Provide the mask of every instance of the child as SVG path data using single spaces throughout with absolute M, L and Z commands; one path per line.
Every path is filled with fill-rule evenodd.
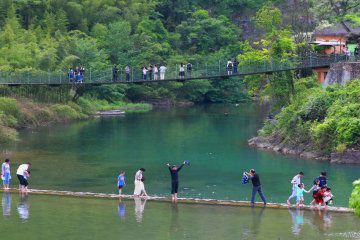
M 308 191 L 313 191 L 312 196 L 313 194 L 313 199 L 311 203 L 309 204 L 311 205 L 315 205 L 317 201 L 318 195 L 319 194 L 317 194 L 320 189 L 321 189 L 320 184 L 320 180 L 318 179 L 316 179 L 314 184 L 312 188 Z
M 2 165 L 1 168 L 1 177 L 3 181 L 4 190 L 8 190 L 10 189 L 9 184 L 10 186 L 10 181 L 11 177 L 10 172 L 10 160 L 8 159 L 6 159 Z
M 117 184 L 119 191 L 119 195 L 122 195 L 122 189 L 125 185 L 125 171 L 120 171 L 120 173 L 117 179 Z
M 304 192 L 308 193 L 311 191 L 306 191 L 304 188 L 304 183 L 303 185 L 302 183 L 297 186 L 296 191 L 297 203 L 296 203 L 298 207 L 300 207 L 304 205 L 304 199 L 303 194 Z
M 332 204 L 333 196 L 331 190 L 332 189 L 327 187 L 323 194 L 323 200 L 326 205 L 326 206 L 330 204 Z

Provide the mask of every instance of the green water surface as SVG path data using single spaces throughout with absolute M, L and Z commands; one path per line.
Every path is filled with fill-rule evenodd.
M 3 217 L 0 215 L 1 239 L 53 240 L 118 239 L 127 239 L 136 240 L 146 239 L 153 240 L 178 239 L 231 240 L 236 239 L 281 240 L 302 239 L 306 240 L 313 239 L 360 239 L 360 220 L 352 214 L 346 214 L 325 212 L 297 210 L 279 210 L 260 208 L 213 206 L 197 204 L 181 204 L 175 205 L 168 203 L 151 202 L 138 199 L 134 201 L 124 201 L 114 200 L 32 195 L 26 196 L 6 193 L 0 194 Z
M 191 167 L 185 167 L 180 173 L 180 195 L 184 197 L 193 197 L 223 199 L 248 200 L 250 193 L 250 185 L 241 185 L 242 172 L 254 167 L 260 175 L 264 192 L 269 202 L 284 202 L 291 193 L 290 179 L 299 171 L 305 171 L 304 183 L 309 189 L 313 180 L 323 170 L 328 171 L 328 181 L 333 190 L 336 205 L 347 206 L 352 181 L 360 177 L 360 165 L 332 165 L 326 162 L 301 159 L 249 148 L 246 140 L 255 135 L 266 115 L 267 109 L 255 104 L 237 105 L 220 105 L 200 106 L 186 109 L 158 110 L 143 114 L 128 114 L 124 117 L 100 118 L 36 129 L 21 131 L 19 143 L 2 149 L 12 158 L 13 184 L 17 184 L 14 172 L 19 163 L 29 161 L 33 164 L 30 186 L 39 189 L 50 189 L 116 193 L 116 178 L 120 169 L 126 170 L 127 184 L 123 192 L 132 195 L 134 174 L 140 166 L 146 169 L 146 187 L 149 194 L 162 196 L 169 195 L 170 186 L 169 173 L 164 164 L 168 162 L 176 164 L 188 159 L 191 163 Z M 311 201 L 311 195 L 305 195 L 305 202 Z

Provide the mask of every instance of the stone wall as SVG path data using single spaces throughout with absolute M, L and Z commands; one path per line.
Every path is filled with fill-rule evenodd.
M 356 79 L 360 79 L 360 62 L 339 62 L 331 65 L 330 69 L 325 79 L 323 86 L 326 87 L 330 85 L 337 84 L 345 85 L 347 82 Z

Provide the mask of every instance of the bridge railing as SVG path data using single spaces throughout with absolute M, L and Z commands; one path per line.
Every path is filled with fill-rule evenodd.
M 243 61 L 239 63 L 237 70 L 233 69 L 231 75 L 242 75 L 268 73 L 274 72 L 307 68 L 315 68 L 328 66 L 332 63 L 347 60 L 346 56 L 342 55 L 309 55 L 307 56 L 295 57 L 283 59 L 275 59 L 260 61 Z M 67 72 L 56 71 L 58 72 L 25 70 L 21 72 L 0 72 L 0 84 L 72 84 L 71 79 L 67 76 Z M 226 65 L 227 61 L 219 61 L 214 63 L 194 64 L 191 72 L 185 71 L 185 79 L 199 79 L 203 78 L 227 76 L 228 72 Z M 85 69 L 85 73 L 83 81 L 86 83 L 109 83 L 115 81 L 113 74 L 112 69 L 110 66 L 108 69 L 102 70 Z M 136 68 L 131 68 L 129 82 L 138 82 L 155 81 L 154 76 L 147 75 L 146 80 L 143 79 L 141 66 Z M 175 80 L 180 79 L 179 72 L 179 65 L 174 66 L 168 66 L 165 75 L 165 80 Z M 116 80 L 119 82 L 127 82 L 124 67 L 120 67 Z M 158 75 L 157 81 L 160 76 Z

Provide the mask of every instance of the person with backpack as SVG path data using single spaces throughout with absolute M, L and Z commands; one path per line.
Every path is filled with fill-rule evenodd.
M 229 59 L 226 66 L 227 70 L 227 75 L 232 75 L 233 71 L 233 64 L 231 60 L 232 59 Z
M 237 62 L 236 58 L 234 58 L 233 63 L 233 74 L 237 74 L 238 72 L 238 60 Z
M 187 77 L 190 78 L 191 78 L 192 68 L 193 67 L 191 63 L 189 61 L 187 64 Z
M 255 202 L 255 196 L 257 192 L 259 194 L 261 198 L 264 203 L 265 206 L 266 204 L 266 199 L 262 192 L 261 184 L 259 175 L 256 173 L 254 169 L 250 169 L 249 173 L 245 173 L 249 178 L 251 181 L 253 186 L 252 188 L 252 192 L 250 206 L 253 207 Z
M 113 78 L 113 82 L 116 82 L 118 79 L 118 74 L 119 70 L 115 64 L 112 70 Z

